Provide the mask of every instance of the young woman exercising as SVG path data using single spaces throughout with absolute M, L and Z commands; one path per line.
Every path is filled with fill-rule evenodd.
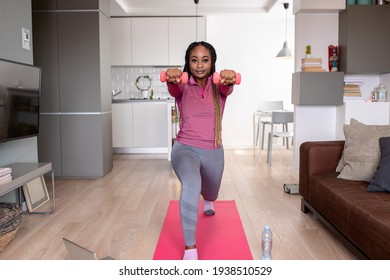
M 227 97 L 233 92 L 233 87 L 239 78 L 234 70 L 222 70 L 213 84 L 212 77 L 215 71 L 215 65 L 217 57 L 215 49 L 211 44 L 202 41 L 190 44 L 185 55 L 185 65 L 183 71 L 177 68 L 169 69 L 164 73 L 170 95 L 175 98 L 180 114 L 180 128 L 173 146 L 171 157 L 173 169 L 181 183 L 180 206 L 180 215 L 185 244 L 185 249 L 183 259 L 188 260 L 199 259 L 196 247 L 196 229 L 198 214 L 199 196 L 202 195 L 204 203 L 204 214 L 208 216 L 214 215 L 215 211 L 213 202 L 217 199 L 221 183 L 224 166 L 224 152 L 222 144 L 222 118 Z

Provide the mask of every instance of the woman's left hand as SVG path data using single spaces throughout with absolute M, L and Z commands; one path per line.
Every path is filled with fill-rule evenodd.
M 221 81 L 220 81 L 222 84 L 230 86 L 231 85 L 235 84 L 236 80 L 236 72 L 234 70 L 230 70 L 226 69 L 220 72 Z

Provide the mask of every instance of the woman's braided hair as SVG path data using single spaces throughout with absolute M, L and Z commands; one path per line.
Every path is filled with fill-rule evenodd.
M 214 130 L 215 138 L 215 146 L 219 148 L 222 144 L 222 116 L 220 100 L 220 94 L 218 90 L 217 85 L 213 84 L 213 89 L 214 111 L 214 120 L 215 126 Z M 202 41 L 194 42 L 189 45 L 185 54 L 185 63 L 183 71 L 188 73 L 188 76 L 191 77 L 190 66 L 189 68 L 190 58 L 190 53 L 192 49 L 198 46 L 203 46 L 209 50 L 211 57 L 211 70 L 210 75 L 213 75 L 215 71 L 215 64 L 217 59 L 217 55 L 215 50 L 213 46 L 209 43 Z

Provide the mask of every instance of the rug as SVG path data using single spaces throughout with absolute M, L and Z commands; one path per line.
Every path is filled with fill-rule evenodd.
M 214 206 L 216 213 L 214 216 L 205 216 L 203 213 L 203 201 L 200 201 L 198 223 L 196 236 L 198 252 L 198 256 L 200 260 L 251 260 L 253 259 L 239 215 L 236 207 L 235 200 L 229 201 L 215 201 Z M 153 260 L 182 260 L 184 249 L 184 240 L 181 227 L 179 209 L 179 201 L 173 199 L 169 205 L 165 219 L 154 254 Z

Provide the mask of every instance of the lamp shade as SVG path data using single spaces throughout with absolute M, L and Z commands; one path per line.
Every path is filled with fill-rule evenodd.
M 284 42 L 282 50 L 280 51 L 279 52 L 276 57 L 279 58 L 292 58 L 292 55 L 290 49 L 288 48 L 287 39 L 287 10 L 289 6 L 289 3 L 287 2 L 285 3 L 283 3 L 283 5 L 286 11 L 286 22 L 285 20 L 286 27 L 285 31 L 286 31 L 285 37 L 286 37 Z
M 288 58 L 292 57 L 292 55 L 290 49 L 289 50 L 287 42 L 286 40 L 283 44 L 283 47 L 279 52 L 276 57 L 277 57 L 284 58 L 282 57 Z

